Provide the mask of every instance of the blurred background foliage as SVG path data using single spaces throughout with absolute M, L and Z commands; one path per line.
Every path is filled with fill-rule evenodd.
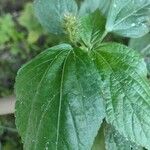
M 52 35 L 48 36 L 46 32 L 44 31 L 34 15 L 34 12 L 32 4 L 29 0 L 0 0 L 0 97 L 4 97 L 13 94 L 14 90 L 14 86 L 15 78 L 17 72 L 21 65 L 28 61 L 39 53 L 43 50 L 54 45 L 58 39 L 52 37 Z M 20 138 L 15 128 L 14 117 L 13 115 L 6 116 L 0 117 L 0 150 L 21 150 L 22 146 Z
M 0 97 L 4 97 L 10 95 L 14 93 L 14 85 L 16 74 L 21 65 L 28 61 L 35 56 L 45 49 L 54 45 L 60 41 L 59 37 L 52 35 L 47 34 L 38 22 L 34 14 L 33 6 L 31 0 L 0 0 Z M 7 116 L 0 117 L 0 150 L 22 150 L 22 146 L 20 138 L 15 128 L 14 117 L 12 114 Z M 133 48 L 142 53 L 145 58 L 147 65 L 149 69 L 149 76 L 150 74 L 150 33 L 143 38 L 137 39 L 132 39 L 130 40 L 126 38 L 119 37 L 110 33 L 105 41 L 114 41 L 126 44 Z M 82 0 L 76 0 L 80 6 Z M 141 41 L 143 41 L 143 45 L 141 45 Z
M 5 96 L 12 93 L 13 91 L 13 86 L 16 73 L 19 67 L 24 63 L 29 60 L 43 50 L 53 45 L 54 45 L 55 41 L 53 40 L 52 36 L 48 36 L 44 30 L 42 28 L 34 15 L 33 7 L 31 2 L 22 1 L 12 0 L 11 1 L 7 0 L 1 0 L 0 3 L 0 57 L 0 97 Z

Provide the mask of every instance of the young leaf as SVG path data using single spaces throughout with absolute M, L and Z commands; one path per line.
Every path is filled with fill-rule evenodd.
M 79 11 L 79 15 L 84 16 L 93 12 L 98 9 L 105 15 L 107 15 L 109 8 L 111 0 L 84 0 L 81 4 L 80 10 Z
M 113 125 L 119 132 L 123 136 L 139 145 L 144 146 L 142 147 L 150 148 L 150 141 L 149 143 L 150 135 L 150 85 L 147 79 L 147 71 L 146 66 L 143 59 L 141 59 L 137 53 L 131 49 L 125 46 L 119 44 L 113 43 L 105 44 L 100 47 L 93 52 L 93 58 L 101 75 L 104 79 L 106 88 L 103 92 L 106 100 L 106 118 L 107 122 Z
M 35 3 L 34 3 L 36 15 L 40 22 L 43 26 L 44 27 L 51 33 L 58 34 L 62 34 L 64 33 L 63 29 L 63 25 L 65 16 L 70 14 L 74 16 L 76 16 L 78 8 L 76 2 L 73 0 L 35 0 Z
M 93 62 L 88 54 L 80 49 L 72 49 L 72 47 L 68 45 L 63 44 L 49 49 L 41 54 L 22 68 L 19 72 L 17 76 L 16 83 L 16 93 L 17 97 L 16 112 L 16 123 L 19 131 L 23 139 L 25 149 L 28 150 L 50 149 L 51 150 L 74 149 L 78 150 L 83 149 L 90 150 L 103 119 L 105 116 L 104 108 L 100 90 L 101 83 L 101 79 L 97 71 Z
M 107 20 L 106 29 L 108 32 L 112 32 L 117 33 L 117 34 L 122 36 L 135 38 L 140 37 L 144 35 L 150 31 L 150 9 L 150 0 L 113 0 L 111 4 L 109 14 Z
M 105 30 L 105 24 L 106 20 L 105 19 L 100 13 L 97 9 L 94 13 L 87 15 L 88 16 L 81 17 L 80 22 L 79 34 L 80 38 L 89 49 L 92 49 L 94 45 L 95 46 L 99 43 L 100 39 L 102 36 Z
M 106 150 L 143 150 L 143 148 L 139 146 L 138 146 L 130 141 L 126 139 L 117 132 L 112 126 L 108 125 L 106 125 L 105 128 L 105 138 Z
M 150 33 L 148 33 L 148 34 L 140 38 L 132 39 L 130 41 L 129 46 L 134 49 L 140 52 L 145 58 L 145 59 L 147 66 L 148 71 L 148 75 L 150 75 Z

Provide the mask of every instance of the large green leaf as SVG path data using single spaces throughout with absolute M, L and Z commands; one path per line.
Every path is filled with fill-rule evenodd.
M 150 0 L 113 0 L 111 4 L 109 14 L 107 20 L 106 30 L 109 32 L 113 32 L 118 34 L 119 35 L 127 37 L 131 37 L 136 38 L 142 36 L 150 31 L 150 27 L 149 29 L 150 23 L 150 19 L 149 21 L 150 15 Z
M 100 43 L 100 40 L 105 30 L 105 24 L 106 20 L 105 19 L 100 13 L 97 9 L 96 11 L 86 16 L 80 18 L 80 26 L 78 34 L 79 32 L 80 41 L 81 39 L 85 46 L 88 47 L 90 50 L 98 44 Z
M 145 60 L 147 65 L 148 71 L 149 76 L 150 74 L 150 33 L 149 33 L 144 36 L 140 38 L 132 39 L 130 40 L 129 45 L 130 47 L 140 52 L 145 58 Z
M 99 9 L 103 14 L 107 15 L 111 1 L 112 0 L 84 0 L 81 4 L 80 11 L 79 9 L 79 14 L 82 16 L 89 14 L 93 12 L 97 9 Z
M 93 58 L 101 75 L 105 82 L 106 90 L 104 87 L 103 93 L 106 100 L 106 118 L 107 122 L 113 125 L 119 132 L 123 136 L 139 145 L 145 147 L 150 148 L 150 141 L 149 143 L 150 137 L 150 85 L 147 79 L 147 72 L 146 65 L 144 59 L 140 58 L 139 54 L 127 47 L 119 44 L 113 43 L 105 44 L 100 47 L 93 52 Z
M 27 150 L 73 150 L 73 149 L 80 150 L 90 150 L 101 124 L 103 119 L 105 116 L 105 112 L 101 95 L 101 79 L 94 64 L 90 58 L 87 53 L 80 49 L 72 49 L 72 47 L 68 45 L 63 44 L 49 49 L 41 54 L 22 68 L 19 72 L 17 76 L 16 83 L 16 93 L 17 97 L 16 110 L 16 123 L 20 134 L 21 134 L 24 144 L 24 149 Z
M 34 1 L 36 15 L 42 25 L 51 33 L 58 34 L 62 34 L 64 33 L 63 28 L 64 19 L 66 15 L 71 15 L 76 16 L 78 8 L 76 2 L 73 0 L 35 0 L 35 3 Z
M 119 134 L 112 126 L 108 125 L 106 125 L 105 128 L 105 140 L 106 150 L 143 150 L 143 148 L 131 142 Z

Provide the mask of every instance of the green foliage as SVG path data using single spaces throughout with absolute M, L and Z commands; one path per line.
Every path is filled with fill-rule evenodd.
M 83 16 L 87 14 L 89 14 L 93 12 L 97 9 L 98 9 L 105 15 L 109 14 L 108 13 L 108 11 L 110 4 L 111 0 L 84 0 L 81 4 L 81 9 L 80 7 L 79 13 L 82 17 Z
M 130 47 L 140 52 L 145 58 L 146 64 L 147 64 L 148 74 L 150 77 L 150 33 L 149 33 L 144 36 L 140 38 L 135 39 L 131 39 L 129 45 Z
M 71 14 L 73 17 L 76 16 L 77 10 L 77 5 L 74 0 L 60 0 L 62 1 L 56 0 L 35 0 L 35 8 L 36 14 L 40 22 L 50 33 L 59 34 L 63 34 L 64 32 L 63 27 L 63 23 L 66 23 L 64 22 L 63 22 L 65 18 L 66 17 Z
M 40 25 L 37 21 L 36 17 L 35 17 L 33 12 L 34 10 L 33 11 L 33 7 L 32 3 L 27 3 L 25 7 L 23 12 L 21 12 L 21 14 L 18 20 L 20 24 L 21 25 L 27 29 L 28 33 L 27 42 L 30 44 L 35 43 L 43 33 L 43 31 Z
M 143 148 L 131 142 L 127 139 L 123 137 L 121 137 L 123 136 L 119 134 L 118 131 L 115 130 L 112 126 L 108 125 L 105 126 L 105 130 L 106 148 L 108 150 L 143 150 Z
M 93 47 L 94 47 L 98 46 L 99 42 L 99 41 L 101 37 L 104 33 L 105 27 L 105 18 L 100 14 L 98 10 L 96 11 L 95 12 L 88 15 L 82 17 L 80 21 L 79 31 L 77 33 L 81 42 L 82 45 L 89 48 L 90 51 Z
M 1 51 L 0 56 L 0 97 L 7 96 L 11 94 L 12 94 L 13 90 L 13 82 L 15 78 L 16 74 L 18 68 L 16 64 L 18 63 L 18 60 L 17 59 L 15 60 L 8 54 L 6 52 L 2 53 Z
M 110 7 L 109 14 L 107 20 L 106 29 L 108 32 L 112 32 L 117 33 L 117 34 L 122 36 L 135 38 L 140 37 L 144 35 L 150 31 L 150 0 L 113 0 Z
M 147 69 L 143 58 L 134 50 L 124 45 L 113 42 L 103 42 L 108 32 L 113 32 L 119 35 L 130 37 L 139 37 L 145 34 L 149 31 L 149 24 L 147 17 L 149 16 L 150 4 L 149 0 L 138 1 L 140 3 L 134 3 L 137 1 L 126 0 L 114 0 L 110 5 L 106 5 L 109 10 L 109 16 L 105 19 L 99 10 L 92 10 L 80 15 L 80 11 L 77 7 L 82 8 L 85 3 L 90 9 L 90 3 L 87 1 L 77 5 L 74 0 L 55 0 L 35 0 L 35 8 L 37 16 L 41 23 L 49 32 L 54 33 L 61 34 L 65 33 L 68 44 L 61 44 L 46 50 L 21 68 L 17 75 L 15 88 L 17 97 L 16 108 L 16 124 L 23 141 L 25 150 L 71 150 L 75 149 L 82 150 L 98 149 L 102 143 L 98 141 L 102 138 L 105 143 L 106 150 L 115 149 L 113 150 L 143 149 L 142 146 L 150 150 L 150 145 L 149 141 L 150 137 L 150 85 L 147 76 Z M 102 11 L 97 2 L 101 1 L 93 1 L 93 6 L 97 7 Z M 95 138 L 99 130 L 101 131 L 98 135 L 96 139 Z M 105 130 L 105 138 L 103 132 Z
M 147 79 L 147 71 L 146 66 L 143 59 L 141 59 L 137 53 L 131 49 L 122 45 L 113 43 L 109 44 L 108 43 L 103 45 L 95 51 L 94 57 L 96 58 L 95 62 L 96 62 L 98 70 L 103 74 L 105 80 L 106 86 L 104 95 L 106 102 L 107 100 L 106 107 L 106 118 L 107 122 L 111 124 L 125 137 L 132 141 L 133 141 L 139 145 L 146 146 L 144 147 L 150 148 L 149 140 L 150 138 L 150 133 L 147 131 L 150 131 L 149 126 L 150 128 L 150 120 L 149 116 L 150 110 L 149 103 L 150 105 L 150 85 Z
M 78 19 L 82 16 L 84 16 L 90 13 L 95 11 L 95 10 L 99 9 L 104 13 L 106 13 L 106 11 L 109 7 L 110 1 L 104 2 L 97 0 L 96 1 L 86 0 L 85 1 L 81 3 L 81 6 L 78 12 L 77 5 L 74 0 L 60 0 L 62 1 L 54 0 L 42 0 L 44 1 L 39 0 L 35 0 L 35 9 L 37 17 L 42 25 L 51 33 L 58 34 L 64 34 L 66 33 L 64 28 L 68 22 L 69 21 L 73 18 L 75 18 L 78 23 L 80 24 Z
M 5 15 L 0 18 L 0 30 L 1 28 L 0 32 L 0 36 L 1 34 L 0 39 L 0 45 L 1 45 L 7 42 L 12 41 L 17 42 L 22 36 L 22 34 L 18 34 L 16 29 L 15 28 L 15 24 L 11 15 L 9 14 Z
M 101 94 L 99 91 L 101 83 L 101 79 L 90 57 L 87 53 L 78 48 L 73 49 L 70 45 L 61 45 L 56 47 L 49 49 L 40 55 L 19 71 L 17 79 L 16 89 L 17 95 L 17 99 L 20 99 L 17 104 L 18 108 L 16 115 L 17 119 L 17 124 L 23 123 L 19 130 L 22 136 L 25 143 L 25 149 L 67 149 L 88 149 L 92 147 L 93 141 L 96 135 L 102 121 L 105 116 L 103 102 Z M 24 95 L 25 92 L 29 96 L 28 100 Z M 54 114 L 48 119 L 49 114 Z M 43 133 L 43 128 L 48 129 Z M 24 115 L 21 113 L 24 108 Z M 28 106 L 27 110 L 24 106 Z M 42 119 L 37 120 L 37 117 Z M 36 78 L 33 77 L 37 74 Z M 41 101 L 42 98 L 45 101 Z M 39 70 L 41 70 L 39 75 Z M 30 81 L 32 78 L 32 82 Z
M 2 123 L 0 119 L 0 136 L 4 133 L 4 129 L 2 127 Z
M 23 59 L 25 59 L 29 57 L 30 53 L 36 53 L 36 54 L 41 51 L 37 45 L 37 43 L 40 37 L 43 36 L 47 36 L 46 34 L 41 27 L 41 26 L 37 21 L 35 16 L 34 15 L 33 5 L 31 3 L 27 3 L 25 6 L 24 10 L 21 12 L 19 17 L 17 18 L 13 18 L 9 13 L 1 17 L 0 18 L 0 32 L 1 36 L 0 39 L 0 50 L 3 51 L 7 49 L 8 49 L 11 55 L 18 56 L 18 55 Z M 52 40 L 49 37 L 49 41 L 45 41 L 44 45 L 41 47 L 46 48 L 50 44 Z M 19 31 L 22 30 L 22 27 L 25 28 L 26 32 Z
M 33 7 L 31 3 L 27 3 L 24 10 L 20 13 L 19 18 L 7 13 L 0 16 L 0 97 L 2 96 L 6 96 L 13 93 L 13 84 L 15 79 L 16 73 L 21 64 L 26 61 L 30 59 L 34 56 L 41 52 L 41 46 L 42 48 L 46 48 L 49 46 L 47 45 L 52 45 L 52 41 L 50 38 L 46 38 L 47 36 L 42 30 L 42 29 L 39 23 L 37 21 L 35 16 L 34 18 Z M 45 37 L 41 39 L 44 39 L 42 43 L 38 40 L 42 37 Z M 37 43 L 41 43 L 43 45 L 38 45 Z
M 22 150 L 21 146 L 22 147 L 21 141 L 17 133 L 17 130 L 15 128 L 15 124 L 13 120 L 12 122 L 13 117 L 12 116 L 8 116 L 9 115 L 5 116 L 1 116 L 0 119 L 0 131 L 1 129 L 0 137 L 1 141 L 0 139 L 0 146 L 1 150 Z

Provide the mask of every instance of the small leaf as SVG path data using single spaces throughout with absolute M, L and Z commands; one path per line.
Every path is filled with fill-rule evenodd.
M 98 9 L 104 14 L 107 15 L 109 8 L 111 0 L 83 0 L 85 1 L 81 2 L 81 7 L 79 11 L 79 14 L 82 16 L 84 16 L 93 12 Z
M 37 21 L 36 17 L 34 15 L 33 4 L 31 3 L 27 3 L 24 8 L 24 9 L 18 19 L 18 20 L 20 24 L 21 25 L 27 29 L 28 31 L 32 31 L 37 30 L 40 32 L 42 32 L 41 26 L 40 25 Z M 33 21 L 32 23 L 30 22 Z
M 107 19 L 106 30 L 109 32 L 113 32 L 117 34 L 122 36 L 135 38 L 140 37 L 146 34 L 150 31 L 150 0 L 113 0 L 111 4 L 109 14 Z
M 126 139 L 117 132 L 112 126 L 108 125 L 106 125 L 105 128 L 105 138 L 106 150 L 143 150 L 143 148 L 139 146 L 138 146 L 130 141 Z
M 81 17 L 80 22 L 79 34 L 80 38 L 89 49 L 91 49 L 98 44 L 99 44 L 100 39 L 102 36 L 105 30 L 105 25 L 106 21 L 105 18 L 101 15 L 99 11 L 98 10 L 93 13 L 83 17 Z
M 29 44 L 32 44 L 36 42 L 40 36 L 44 33 L 41 26 L 37 20 L 37 19 L 34 14 L 33 5 L 32 3 L 27 3 L 25 6 L 24 10 L 21 13 L 20 17 L 18 19 L 19 23 L 28 30 L 28 35 L 27 40 Z
M 150 33 L 148 33 L 148 34 L 140 38 L 132 39 L 130 41 L 129 46 L 134 49 L 140 52 L 145 58 L 145 59 L 147 66 L 148 71 L 148 75 L 150 75 Z
M 93 62 L 88 54 L 80 49 L 74 49 L 69 45 L 65 45 L 63 44 L 52 48 L 42 53 L 22 68 L 19 72 L 17 76 L 16 83 L 16 93 L 17 97 L 16 110 L 16 123 L 20 134 L 21 134 L 24 144 L 24 149 L 29 150 L 51 150 L 74 149 L 78 150 L 83 149 L 90 150 L 103 119 L 105 116 L 105 112 L 102 99 L 100 90 L 101 84 L 101 79 L 97 71 Z
M 150 141 L 149 143 L 150 135 L 150 85 L 147 79 L 147 72 L 146 65 L 143 60 L 136 52 L 129 48 L 125 46 L 119 44 L 113 43 L 109 43 L 111 44 L 106 44 L 102 45 L 92 53 L 94 55 L 93 58 L 102 77 L 105 82 L 105 87 L 103 91 L 106 102 L 106 118 L 107 122 L 114 126 L 119 132 L 122 135 L 129 140 L 137 144 L 150 149 Z
M 76 2 L 73 0 L 35 0 L 34 6 L 35 4 L 35 9 L 36 15 L 40 22 L 43 26 L 44 27 L 51 33 L 58 34 L 62 34 L 64 33 L 63 28 L 63 26 L 65 15 L 72 14 L 70 15 L 76 16 L 78 8 Z

